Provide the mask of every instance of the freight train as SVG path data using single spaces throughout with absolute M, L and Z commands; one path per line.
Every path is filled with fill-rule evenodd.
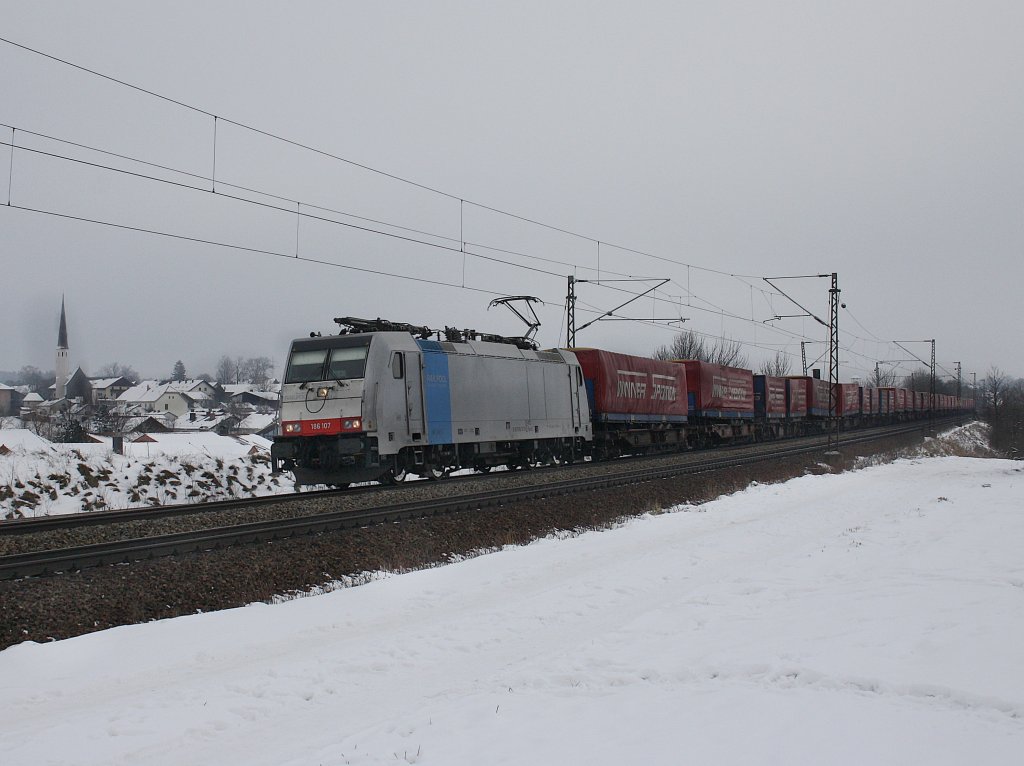
M 533 341 L 446 328 L 442 335 L 422 326 L 347 317 L 334 320 L 342 327 L 339 335 L 302 338 L 292 341 L 281 392 L 281 424 L 271 450 L 273 471 L 292 471 L 297 486 L 401 481 L 410 473 L 436 480 L 462 467 L 485 472 L 496 466 L 522 470 L 534 465 L 708 447 L 720 444 L 791 437 L 825 430 L 830 418 L 829 383 L 809 376 L 774 377 L 696 360 L 665 361 L 593 349 L 537 349 Z M 874 388 L 845 383 L 838 385 L 836 411 L 844 428 L 973 409 L 973 401 L 938 394 L 933 404 L 927 394 L 890 387 Z

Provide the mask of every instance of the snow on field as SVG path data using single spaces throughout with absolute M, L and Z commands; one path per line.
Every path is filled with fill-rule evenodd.
M 615 529 L 537 543 L 325 595 L 109 630 L 47 645 L 25 643 L 0 652 L 0 764 L 445 764 L 1018 764 L 1024 751 L 1024 479 L 1019 462 L 945 457 L 903 461 L 840 475 L 808 476 L 779 485 L 759 486 L 704 505 L 633 520 Z

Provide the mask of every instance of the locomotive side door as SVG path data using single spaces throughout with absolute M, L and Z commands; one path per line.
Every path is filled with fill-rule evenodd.
M 422 378 L 422 363 L 421 354 L 409 352 L 400 354 L 404 360 L 404 370 L 406 417 L 409 438 L 413 441 L 422 441 L 424 432 L 424 416 Z

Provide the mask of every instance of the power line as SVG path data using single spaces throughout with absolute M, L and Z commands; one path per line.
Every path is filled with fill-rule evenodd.
M 356 216 L 344 211 L 308 203 L 262 190 L 221 181 L 220 187 L 233 188 L 297 205 L 295 210 L 199 186 L 57 153 L 11 143 L 6 145 L 18 150 L 154 182 L 214 195 L 296 216 L 303 217 L 448 251 L 467 254 L 479 259 L 533 271 L 560 278 L 561 274 L 492 257 L 461 248 L 457 250 L 452 247 L 319 216 L 301 211 L 301 206 L 376 223 L 385 226 L 454 242 L 453 238 L 400 226 L 383 221 Z M 26 134 L 173 173 L 202 182 L 213 181 L 211 177 L 82 143 L 31 130 L 19 129 Z M 462 244 L 551 263 L 594 271 L 591 267 L 540 257 L 521 252 L 475 243 L 465 242 Z M 742 321 L 751 321 L 744 317 L 734 314 L 698 295 L 690 293 L 690 298 L 714 307 L 710 310 L 690 304 L 689 308 L 718 314 Z M 636 292 L 595 280 L 593 284 L 634 296 Z M 770 328 L 773 332 L 794 337 L 804 337 L 776 328 Z M 634 277 L 623 273 L 606 270 L 606 274 Z
M 353 213 L 277 194 L 264 190 L 219 180 L 218 185 L 235 189 L 282 201 L 336 214 L 363 221 L 456 243 L 461 241 L 453 237 L 404 226 L 390 222 L 358 215 Z M 71 140 L 18 127 L 18 132 L 113 157 L 146 166 L 174 173 L 205 182 L 213 182 L 214 177 L 192 172 Z M 16 126 L 0 123 L 1 127 L 10 127 L 13 133 Z M 30 147 L 14 145 L 14 148 L 30 150 Z M 194 187 L 206 191 L 217 191 L 203 187 Z M 116 170 L 111 166 L 100 166 L 107 169 Z
M 211 194 L 243 203 L 353 229 L 452 252 L 460 252 L 484 260 L 540 273 L 550 276 L 561 277 L 558 273 L 488 256 L 470 251 L 382 231 L 287 208 L 189 184 L 38 149 L 14 144 L 0 143 L 11 148 L 13 153 L 15 149 L 68 162 L 207 194 Z M 300 257 L 298 255 L 241 246 L 118 223 L 63 214 L 59 212 L 24 206 L 10 205 L 19 209 L 76 220 L 218 246 L 330 265 L 375 274 L 446 286 L 460 286 L 453 283 L 422 279 L 386 272 Z M 159 165 L 125 155 L 100 149 L 31 131 L 24 131 L 34 135 L 62 143 L 68 143 L 78 147 L 180 174 L 198 180 L 212 180 L 204 176 L 164 165 Z M 709 309 L 691 303 L 687 308 L 714 314 L 752 324 L 752 320 L 730 312 L 699 296 L 691 293 L 690 297 L 714 307 Z M 576 264 L 569 264 L 514 251 L 473 243 L 465 243 L 473 246 L 569 266 L 576 268 Z M 294 202 L 301 205 L 299 201 L 253 189 L 222 182 L 221 186 L 239 188 L 275 199 Z M 634 296 L 639 295 L 631 290 L 599 281 L 593 281 L 596 286 Z M 765 328 L 779 335 L 803 339 L 807 337 L 781 328 Z M 773 350 L 766 346 L 752 341 L 737 341 L 746 346 L 767 350 Z M 667 325 L 645 322 L 651 326 L 666 329 L 678 329 Z M 725 337 L 702 333 L 697 333 L 705 337 L 732 340 Z M 479 290 L 488 294 L 499 295 L 497 291 Z M 348 215 L 342 211 L 327 209 L 340 215 Z M 307 205 L 314 209 L 326 209 L 315 205 Z M 851 354 L 864 357 L 856 352 L 848 350 Z M 610 274 L 618 273 L 605 271 Z
M 597 244 L 599 256 L 601 246 L 680 266 L 705 272 L 737 279 L 742 282 L 746 279 L 760 279 L 755 275 L 748 275 L 700 266 L 637 249 L 609 242 L 565 228 L 546 223 L 542 221 L 461 197 L 432 186 L 352 160 L 342 156 L 252 125 L 228 118 L 146 88 L 0 36 L 0 42 L 127 88 L 213 119 L 213 173 L 209 178 L 145 161 L 67 141 L 65 143 L 101 152 L 131 161 L 138 162 L 195 178 L 210 181 L 211 186 L 209 190 L 133 172 L 23 147 L 16 147 L 15 128 L 12 127 L 11 144 L 11 158 L 9 171 L 8 206 L 20 209 L 123 228 L 171 236 L 167 233 L 100 221 L 18 206 L 11 203 L 13 176 L 14 152 L 16 148 L 26 151 L 32 151 L 68 161 L 78 162 L 100 168 L 199 191 L 206 191 L 231 199 L 297 215 L 297 220 L 306 217 L 398 239 L 413 243 L 461 253 L 485 260 L 525 269 L 552 276 L 564 276 L 556 273 L 471 252 L 465 249 L 465 242 L 460 239 L 458 249 L 418 239 L 322 217 L 309 215 L 300 210 L 304 206 L 399 230 L 452 242 L 457 241 L 452 238 L 331 209 L 281 197 L 257 190 L 220 181 L 220 185 L 238 190 L 291 202 L 297 206 L 295 211 L 217 191 L 216 171 L 217 123 L 222 121 L 239 128 L 336 161 L 370 172 L 397 182 L 406 184 L 460 203 L 460 210 L 467 204 L 477 208 Z M 754 323 L 753 315 L 749 320 L 718 307 L 720 316 Z M 569 266 L 570 264 L 519 253 L 520 256 Z M 688 287 L 684 289 L 689 296 L 714 307 L 712 302 L 694 295 Z M 225 246 L 231 245 L 181 236 L 179 238 Z M 870 335 L 881 341 L 853 317 L 855 322 Z M 265 252 L 291 258 L 298 257 L 297 251 L 294 255 Z M 429 280 L 418 280 L 429 283 L 456 286 L 446 283 Z M 344 267 L 372 273 L 379 273 L 372 270 L 353 267 Z M 473 246 L 497 251 L 500 249 L 477 244 Z M 64 141 L 41 134 L 33 134 L 51 140 Z M 777 294 L 760 291 L 767 301 L 768 296 Z M 397 278 L 416 279 L 402 275 L 392 274 Z M 786 335 L 775 327 L 766 329 Z M 589 267 L 572 265 L 571 268 L 585 268 L 592 271 Z M 848 353 L 853 353 L 866 359 L 867 357 L 847 349 Z M 791 333 L 792 337 L 807 337 Z M 257 252 L 264 252 L 256 249 L 244 248 Z M 711 310 L 688 306 L 700 310 Z M 300 259 L 318 262 L 313 259 Z M 331 265 L 340 265 L 322 262 Z
M 172 239 L 213 246 L 274 257 L 355 271 L 375 275 L 434 285 L 459 289 L 495 296 L 503 296 L 504 292 L 446 282 L 345 264 L 270 250 L 223 242 L 154 229 L 123 224 L 92 218 L 25 206 L 11 203 L 7 208 L 64 219 L 100 225 L 123 230 L 160 236 Z
M 1 142 L 0 145 L 10 146 L 14 149 L 52 158 L 189 190 L 212 195 L 268 209 L 368 233 L 376 234 L 398 240 L 455 253 L 465 253 L 479 259 L 527 270 L 555 277 L 562 277 L 559 273 L 472 252 L 446 245 L 333 219 L 276 205 L 218 191 L 214 191 L 184 183 L 68 156 L 22 146 L 14 146 Z
M 756 275 L 743 275 L 696 265 L 637 249 L 613 243 L 479 202 L 382 170 L 254 126 L 228 118 L 140 86 L 0 36 L 1 42 L 53 61 L 211 118 L 215 122 L 220 121 L 310 152 L 450 199 L 517 220 L 625 252 L 710 273 L 738 278 L 742 277 L 757 279 Z

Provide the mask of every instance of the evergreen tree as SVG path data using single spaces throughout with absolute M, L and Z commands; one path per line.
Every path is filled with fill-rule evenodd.
M 186 379 L 186 370 L 182 361 L 178 360 L 173 367 L 172 379 L 176 381 L 182 381 Z

